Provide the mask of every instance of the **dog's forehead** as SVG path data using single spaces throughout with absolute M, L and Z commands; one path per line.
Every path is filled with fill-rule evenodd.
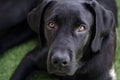
M 70 22 L 71 20 L 73 23 L 73 19 L 75 22 L 75 20 L 80 21 L 82 21 L 86 23 L 87 24 L 91 24 L 92 22 L 92 16 L 91 12 L 87 9 L 86 10 L 86 6 L 82 3 L 84 2 L 70 1 L 66 1 L 66 0 L 62 2 L 59 1 L 55 1 L 57 2 L 50 8 L 49 9 L 47 12 L 48 13 L 50 13 L 46 15 L 50 18 L 52 17 L 52 18 L 57 16 L 58 19 L 62 19 L 60 20 L 63 21 L 65 20 Z
M 66 0 L 61 2 L 60 1 L 56 1 L 51 7 L 52 8 L 48 7 L 50 8 L 48 9 L 46 14 L 48 15 L 46 16 L 56 16 L 57 15 L 63 17 L 64 17 L 74 18 L 72 17 L 77 18 L 81 17 L 81 19 L 87 18 L 86 17 L 87 14 L 89 18 L 89 14 L 91 14 L 89 10 L 87 8 L 86 10 L 85 4 L 84 6 L 82 2 L 72 1 L 66 1 Z M 47 14 L 48 13 L 50 14 Z
M 70 13 L 79 13 L 81 11 L 82 12 L 86 11 L 84 8 L 83 4 L 79 2 L 73 1 L 65 1 L 67 0 L 61 2 L 59 1 L 54 4 L 54 11 L 59 12 L 63 12 L 64 13 L 70 11 L 72 12 Z

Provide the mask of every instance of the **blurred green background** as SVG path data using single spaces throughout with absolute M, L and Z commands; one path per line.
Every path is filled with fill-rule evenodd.
M 15 48 L 10 49 L 6 52 L 5 53 L 3 56 L 0 56 L 0 80 L 9 80 L 10 77 L 21 60 L 27 52 L 34 48 L 37 43 L 37 41 L 35 40 L 30 40 L 32 41 L 28 41 L 27 43 L 24 43 L 20 45 L 13 47 Z M 119 20 L 118 22 L 119 26 L 117 30 L 117 42 L 116 57 L 115 67 L 116 71 L 118 80 L 120 80 L 120 75 L 119 77 L 120 73 L 120 0 L 117 0 L 118 8 L 119 9 L 118 12 L 118 20 Z M 35 75 L 31 76 L 31 80 L 58 80 L 50 77 L 48 77 L 48 76 L 41 73 L 36 73 Z
M 117 1 L 118 11 L 118 22 L 117 35 L 117 43 L 116 56 L 115 68 L 117 73 L 117 76 L 118 80 L 120 80 L 120 0 L 115 0 Z

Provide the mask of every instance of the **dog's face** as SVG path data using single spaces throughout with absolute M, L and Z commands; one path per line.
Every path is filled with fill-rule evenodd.
M 72 3 L 68 1 L 66 2 L 56 3 L 47 9 L 45 13 L 44 20 L 44 28 L 45 36 L 47 40 L 47 43 L 49 47 L 49 50 L 47 62 L 48 72 L 53 73 L 59 75 L 73 75 L 76 71 L 76 70 L 82 66 L 84 62 L 81 62 L 82 54 L 83 56 L 83 51 L 85 47 L 89 42 L 90 36 L 91 35 L 90 31 L 92 27 L 93 21 L 93 17 L 89 10 L 82 4 L 78 3 Z
M 60 1 L 58 0 L 44 0 L 43 3 L 32 11 L 31 12 L 28 16 L 28 22 L 31 28 L 36 31 L 39 35 L 41 44 L 46 46 L 49 47 L 49 51 L 47 59 L 47 68 L 49 73 L 52 73 L 58 75 L 64 75 L 62 76 L 69 75 L 74 75 L 77 70 L 81 68 L 84 64 L 84 60 L 81 60 L 83 57 L 88 46 L 91 51 L 95 53 L 99 51 L 101 51 L 100 50 L 102 46 L 102 42 L 105 36 L 107 36 L 110 34 L 114 27 L 114 18 L 112 12 L 106 9 L 101 5 L 97 2 L 93 0 L 92 2 L 92 0 L 88 2 L 85 1 L 79 2 L 79 0 L 74 0 L 76 1 L 71 0 L 67 1 L 69 0 Z M 91 55 L 91 53 L 88 54 Z M 47 42 L 47 45 L 44 44 L 46 44 Z

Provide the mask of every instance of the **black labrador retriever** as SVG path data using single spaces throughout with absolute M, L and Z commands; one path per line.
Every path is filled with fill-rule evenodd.
M 30 74 L 36 70 L 45 71 L 55 76 L 59 77 L 60 80 L 117 80 L 116 77 L 114 70 L 114 60 L 116 44 L 116 30 L 115 30 L 117 22 L 117 10 L 115 0 L 97 0 L 99 1 L 93 0 L 43 0 L 41 3 L 28 14 L 28 23 L 33 30 L 39 35 L 40 45 L 36 47 L 33 51 L 29 52 L 24 58 L 12 76 L 10 80 L 26 80 Z

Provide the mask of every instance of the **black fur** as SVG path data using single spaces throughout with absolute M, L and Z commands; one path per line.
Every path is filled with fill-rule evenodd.
M 1 54 L 8 49 L 16 45 L 26 41 L 34 37 L 34 33 L 28 26 L 26 18 L 28 13 L 35 7 L 37 3 L 36 4 L 37 0 L 28 0 L 30 1 L 26 0 L 0 0 L 0 54 Z
M 33 51 L 29 52 L 24 58 L 20 64 L 11 78 L 11 80 L 23 80 L 27 79 L 30 74 L 36 70 L 45 71 L 56 76 L 62 80 L 112 80 L 112 78 L 110 74 L 109 75 L 110 70 L 114 64 L 114 59 L 116 43 L 116 32 L 115 30 L 117 22 L 117 10 L 116 5 L 114 0 L 97 0 L 99 1 L 93 0 L 61 0 L 44 0 L 40 2 L 41 3 L 29 13 L 27 18 L 29 26 L 38 34 L 40 42 L 40 45 L 36 47 Z M 50 23 L 54 24 L 53 25 L 52 29 L 49 24 L 49 23 Z M 85 30 L 80 30 L 81 26 L 83 26 Z

